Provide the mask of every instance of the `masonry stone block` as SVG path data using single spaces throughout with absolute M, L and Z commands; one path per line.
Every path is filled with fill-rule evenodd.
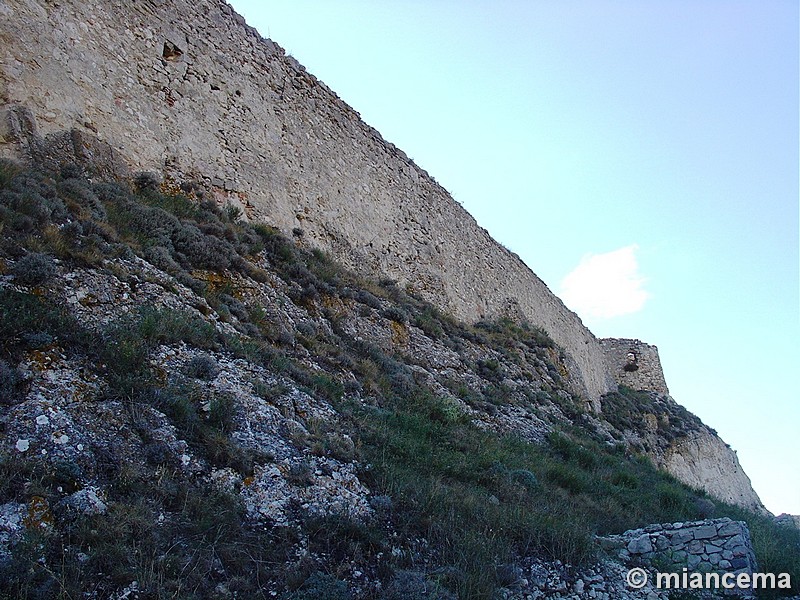
M 730 561 L 732 568 L 737 569 L 744 569 L 750 566 L 745 558 L 735 558 Z
M 631 555 L 648 553 L 653 551 L 653 547 L 648 534 L 645 533 L 630 541 L 627 546 L 628 551 Z
M 704 544 L 699 540 L 694 540 L 685 546 L 687 551 L 693 554 L 698 554 L 702 553 L 704 548 Z
M 741 532 L 741 525 L 737 522 L 729 522 L 727 523 L 722 523 L 718 525 L 718 535 L 721 537 L 725 537 L 735 535 Z
M 739 547 L 744 544 L 744 538 L 740 533 L 731 537 L 725 541 L 724 546 L 725 549 L 731 549 Z
M 682 544 L 689 542 L 694 539 L 693 531 L 690 529 L 677 529 L 670 535 L 670 540 L 671 544 L 675 545 Z
M 693 532 L 695 540 L 700 540 L 709 539 L 713 538 L 717 536 L 717 528 L 712 524 L 697 527 Z

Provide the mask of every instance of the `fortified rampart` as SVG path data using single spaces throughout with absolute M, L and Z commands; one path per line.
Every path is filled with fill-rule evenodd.
M 40 137 L 73 131 L 70 140 L 77 151 L 89 152 L 81 141 L 94 136 L 110 144 L 133 170 L 155 171 L 176 182 L 194 181 L 220 199 L 241 202 L 250 217 L 273 224 L 287 233 L 301 229 L 303 242 L 324 249 L 353 269 L 394 279 L 468 322 L 509 313 L 544 329 L 565 350 L 573 387 L 599 408 L 599 397 L 613 387 L 598 340 L 519 258 L 499 245 L 423 170 L 361 120 L 358 114 L 274 43 L 264 39 L 224 2 L 207 0 L 85 2 L 76 0 L 0 0 L 0 110 L 4 127 L 0 155 L 19 157 L 29 148 L 35 122 Z
M 221 201 L 239 203 L 251 218 L 271 224 L 313 246 L 324 249 L 352 270 L 394 279 L 466 322 L 503 315 L 523 318 L 545 330 L 564 351 L 569 384 L 599 411 L 601 395 L 615 388 L 617 382 L 667 393 L 655 348 L 639 343 L 637 369 L 625 370 L 614 348 L 606 348 L 518 257 L 495 242 L 456 201 L 423 170 L 361 119 L 357 113 L 274 43 L 264 39 L 222 0 L 157 0 L 88 2 L 79 0 L 0 0 L 0 156 L 22 159 L 71 155 L 78 163 L 106 165 L 103 175 L 118 176 L 133 171 L 159 172 L 168 183 L 187 184 Z M 761 506 L 733 453 L 715 436 L 709 434 L 664 457 L 663 466 L 684 481 L 744 505 Z M 710 442 L 715 450 L 714 459 L 706 459 Z
M 602 338 L 600 344 L 605 356 L 608 371 L 618 384 L 627 386 L 633 389 L 650 391 L 665 395 L 669 394 L 661 365 L 657 347 L 634 339 Z

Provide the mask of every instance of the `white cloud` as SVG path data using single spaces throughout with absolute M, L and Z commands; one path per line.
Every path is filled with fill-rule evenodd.
M 650 295 L 642 286 L 646 281 L 638 272 L 636 253 L 638 246 L 634 244 L 603 254 L 590 254 L 583 257 L 578 266 L 563 279 L 560 285 L 560 296 L 565 303 L 583 317 L 596 318 L 610 318 L 636 312 L 643 308 Z

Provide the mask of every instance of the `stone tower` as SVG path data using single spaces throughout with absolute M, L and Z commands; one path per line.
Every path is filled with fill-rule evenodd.
M 600 340 L 608 371 L 614 378 L 618 385 L 624 385 L 633 389 L 649 391 L 664 395 L 669 394 L 660 361 L 657 347 L 635 339 L 604 338 Z

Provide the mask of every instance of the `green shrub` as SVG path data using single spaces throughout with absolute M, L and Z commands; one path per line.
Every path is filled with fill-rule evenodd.
M 661 508 L 670 512 L 679 511 L 685 508 L 687 498 L 685 493 L 680 489 L 675 486 L 663 483 L 657 487 L 658 502 Z
M 233 423 L 236 412 L 235 398 L 231 394 L 223 393 L 216 393 L 212 398 L 209 405 L 209 410 L 208 421 L 210 426 L 222 432 L 228 433 L 233 430 Z
M 349 591 L 347 583 L 337 579 L 331 575 L 319 572 L 315 572 L 305 581 L 299 589 L 286 596 L 286 600 L 350 600 L 352 596 Z
M 0 158 L 0 189 L 6 188 L 12 180 L 23 168 L 12 161 L 4 158 Z
M 439 311 L 432 306 L 427 306 L 422 310 L 415 313 L 413 320 L 413 324 L 421 329 L 429 337 L 436 340 L 439 340 L 445 337 L 445 330 L 442 324 Z
M 511 481 L 522 486 L 528 490 L 533 490 L 538 487 L 539 483 L 535 475 L 529 469 L 516 469 L 509 471 L 508 476 Z
M 597 460 L 594 452 L 575 441 L 571 439 L 565 434 L 557 432 L 551 432 L 548 436 L 548 440 L 553 451 L 564 460 L 578 464 L 583 470 L 592 470 L 597 464 Z
M 409 320 L 409 317 L 406 311 L 398 307 L 391 306 L 381 311 L 381 315 L 385 318 L 396 322 L 400 324 L 407 324 Z
M 105 221 L 107 217 L 105 207 L 98 197 L 91 188 L 91 184 L 87 180 L 76 177 L 69 177 L 58 183 L 57 188 L 60 196 L 69 207 L 71 212 L 80 218 L 85 219 L 90 219 L 96 221 Z
M 47 283 L 55 274 L 57 269 L 53 259 L 49 255 L 38 253 L 29 253 L 18 261 L 13 267 L 11 271 L 18 283 L 27 286 L 38 286 Z
M 184 372 L 187 377 L 199 379 L 208 381 L 214 379 L 220 371 L 220 367 L 215 359 L 207 354 L 203 353 L 195 356 L 190 359 L 184 368 Z
M 24 169 L 7 180 L 3 190 L 0 190 L 0 205 L 6 208 L 9 212 L 5 213 L 5 223 L 8 227 L 8 233 L 13 235 L 40 232 L 51 223 L 61 223 L 65 221 L 69 214 L 67 209 L 59 197 L 53 180 L 45 174 Z
M 547 479 L 554 484 L 562 488 L 572 494 L 578 494 L 587 492 L 591 489 L 591 485 L 588 479 L 584 473 L 566 464 L 561 464 L 557 463 L 550 466 L 546 473 Z
M 0 344 L 7 355 L 16 356 L 20 351 L 39 347 L 57 341 L 67 350 L 84 349 L 92 346 L 92 339 L 66 310 L 42 296 L 5 289 L 0 289 Z
M 614 472 L 609 481 L 614 485 L 629 490 L 636 490 L 639 486 L 639 480 L 634 474 L 626 470 L 619 470 Z

